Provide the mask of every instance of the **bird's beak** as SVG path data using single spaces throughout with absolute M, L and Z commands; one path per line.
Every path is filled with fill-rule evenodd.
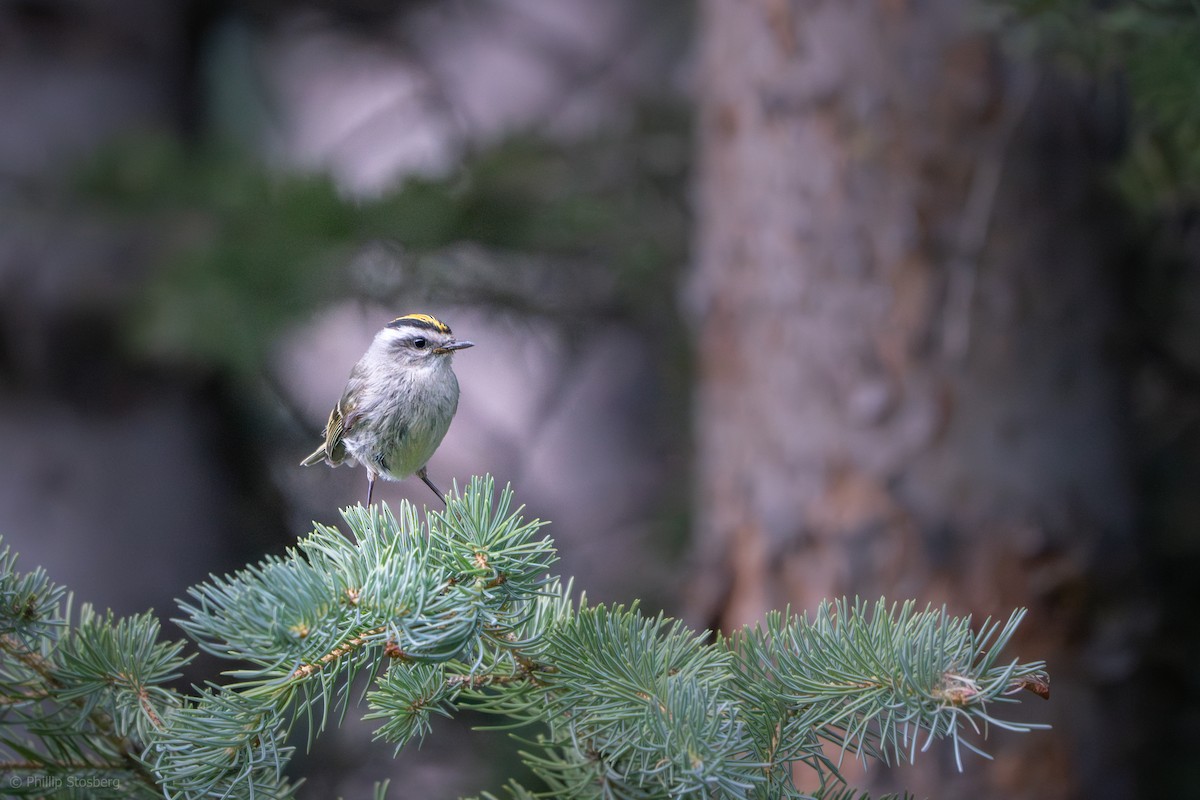
M 451 341 L 445 345 L 434 350 L 435 353 L 440 354 L 444 354 L 474 346 L 474 343 L 469 341 Z

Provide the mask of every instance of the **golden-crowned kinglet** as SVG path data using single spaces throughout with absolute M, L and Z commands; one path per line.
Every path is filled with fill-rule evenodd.
M 306 466 L 324 461 L 335 468 L 348 458 L 364 466 L 368 473 L 367 506 L 370 502 L 377 475 L 396 481 L 415 474 L 444 501 L 444 495 L 427 476 L 427 463 L 439 446 L 457 410 L 459 386 L 451 365 L 452 353 L 473 346 L 473 342 L 456 340 L 448 326 L 428 314 L 411 314 L 394 319 L 378 332 L 365 354 L 353 368 L 341 398 L 331 412 L 324 433 L 324 443 L 301 463 Z

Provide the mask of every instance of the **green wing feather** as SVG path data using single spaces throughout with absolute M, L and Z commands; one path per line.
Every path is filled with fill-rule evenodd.
M 333 466 L 339 466 L 346 458 L 346 449 L 343 440 L 343 436 L 352 426 L 356 415 L 352 409 L 347 415 L 342 408 L 346 398 L 342 398 L 330 413 L 324 432 L 324 442 L 311 454 L 300 463 L 304 466 L 310 466 L 324 461 Z

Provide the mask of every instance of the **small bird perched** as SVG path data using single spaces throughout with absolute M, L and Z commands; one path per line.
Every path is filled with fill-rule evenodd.
M 353 367 L 341 398 L 329 415 L 322 445 L 300 463 L 306 467 L 324 461 L 335 468 L 348 458 L 366 467 L 368 474 L 367 506 L 371 504 L 374 482 L 378 476 L 397 481 L 415 474 L 444 501 L 444 495 L 427 475 L 427 463 L 443 439 L 456 412 L 460 388 L 451 365 L 453 352 L 473 346 L 473 342 L 456 340 L 447 324 L 427 314 L 410 314 L 390 321 L 375 337 L 365 354 Z

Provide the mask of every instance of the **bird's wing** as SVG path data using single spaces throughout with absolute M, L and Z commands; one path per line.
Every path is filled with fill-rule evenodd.
M 346 450 L 343 438 L 345 434 L 352 430 L 360 415 L 353 403 L 353 396 L 348 392 L 335 406 L 330 413 L 325 429 L 323 444 L 319 447 L 303 461 L 302 465 L 311 465 L 324 461 L 334 466 L 340 465 L 346 459 Z

